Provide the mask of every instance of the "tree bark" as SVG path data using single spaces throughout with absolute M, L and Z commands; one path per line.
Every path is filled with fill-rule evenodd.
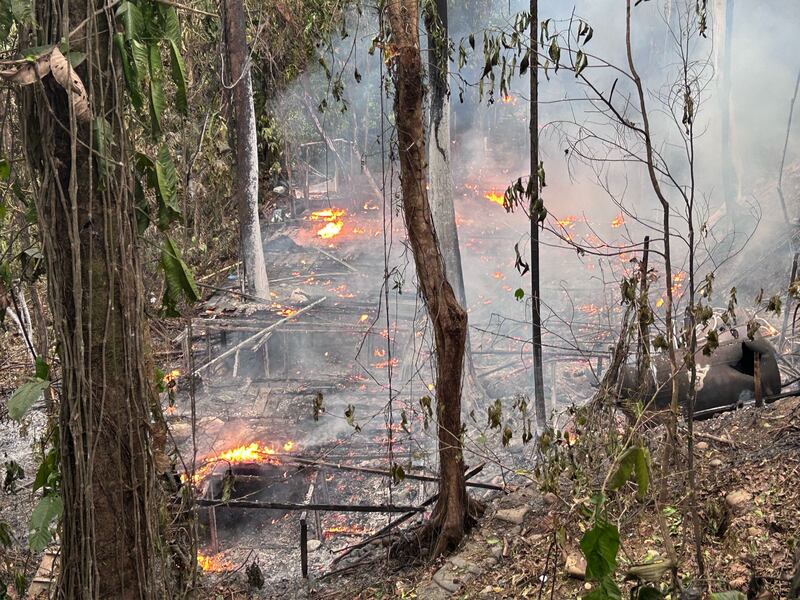
M 461 434 L 461 384 L 467 328 L 467 314 L 460 305 L 445 272 L 445 262 L 437 239 L 426 188 L 424 127 L 423 122 L 423 84 L 418 25 L 418 0 L 396 0 L 385 5 L 391 31 L 395 93 L 394 108 L 398 139 L 404 217 L 415 262 L 419 286 L 433 326 L 437 372 L 435 387 L 437 406 L 437 428 L 440 468 L 440 495 L 431 517 L 430 526 L 437 536 L 431 552 L 437 556 L 455 547 L 464 535 L 468 517 L 469 499 L 466 491 Z
M 535 183 L 531 186 L 532 194 L 530 201 L 531 270 L 532 326 L 532 344 L 534 387 L 534 406 L 537 428 L 540 433 L 546 426 L 548 419 L 546 414 L 544 389 L 541 327 L 539 221 L 535 207 L 539 201 L 540 186 L 539 177 L 539 154 L 538 81 L 538 0 L 530 0 L 531 75 L 530 80 L 530 178 Z
M 466 311 L 467 302 L 458 233 L 453 202 L 453 183 L 450 162 L 450 102 L 448 78 L 449 70 L 447 0 L 436 0 L 425 13 L 425 22 L 429 48 L 428 55 L 429 103 L 430 107 L 429 124 L 427 132 L 428 146 L 428 165 L 429 199 L 434 226 L 445 266 L 446 275 L 454 289 L 457 300 Z M 485 396 L 485 392 L 477 379 L 468 334 L 466 339 L 462 393 L 469 407 Z
M 259 215 L 259 175 L 257 137 L 257 126 L 254 104 L 249 51 L 246 38 L 246 25 L 243 0 L 224 0 L 222 4 L 225 53 L 229 79 L 224 84 L 230 95 L 234 124 L 234 136 L 235 162 L 234 177 L 240 223 L 240 250 L 244 274 L 243 281 L 243 292 L 266 300 L 270 299 L 268 278 L 266 270 Z
M 99 185 L 99 163 L 90 155 L 93 142 L 90 125 L 77 122 L 65 90 L 49 75 L 39 84 L 24 89 L 21 107 L 29 162 L 40 177 L 35 197 L 42 247 L 46 260 L 48 294 L 62 370 L 59 428 L 60 475 L 64 510 L 61 534 L 61 562 L 58 597 L 134 599 L 165 597 L 156 563 L 158 500 L 153 455 L 151 410 L 156 402 L 144 315 L 144 292 L 139 260 L 134 200 L 129 168 L 112 166 L 103 185 Z M 117 103 L 120 90 L 109 53 L 108 33 L 115 16 L 104 0 L 96 2 L 36 2 L 37 22 L 42 24 L 41 43 L 57 43 L 79 24 L 91 20 L 90 35 L 71 49 L 87 53 L 77 73 L 89 89 L 94 115 L 103 115 L 114 139 L 113 164 L 131 165 L 127 150 L 125 122 Z

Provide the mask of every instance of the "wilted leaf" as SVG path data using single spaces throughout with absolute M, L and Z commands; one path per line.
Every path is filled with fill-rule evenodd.
M 67 92 L 70 97 L 75 115 L 77 121 L 84 123 L 90 122 L 92 118 L 88 95 L 81 79 L 75 72 L 67 59 L 61 52 L 58 47 L 54 47 L 50 55 L 50 68 L 54 78 Z

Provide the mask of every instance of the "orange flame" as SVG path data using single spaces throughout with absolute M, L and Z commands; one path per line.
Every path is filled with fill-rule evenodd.
M 339 234 L 344 226 L 343 217 L 345 213 L 344 209 L 332 208 L 311 212 L 310 220 L 321 220 L 327 222 L 321 229 L 317 231 L 317 235 L 324 239 L 329 239 Z
M 493 191 L 489 191 L 491 192 L 486 193 L 484 197 L 492 202 L 504 207 L 504 194 L 499 194 Z
M 279 451 L 272 445 L 268 445 L 258 442 L 254 442 L 248 445 L 243 445 L 226 450 L 218 454 L 208 456 L 204 459 L 203 464 L 195 473 L 195 482 L 201 481 L 212 472 L 217 463 L 224 462 L 231 464 L 244 463 L 259 463 L 280 464 L 280 459 L 275 456 Z M 294 448 L 295 444 L 293 441 L 287 441 L 280 447 L 283 452 L 289 452 Z
M 234 568 L 231 563 L 221 558 L 219 554 L 211 556 L 205 555 L 202 552 L 198 551 L 197 556 L 197 565 L 205 572 L 219 572 L 228 571 Z
M 625 223 L 623 214 L 619 213 L 621 214 L 618 215 L 612 220 L 611 225 L 612 228 L 619 228 Z
M 326 539 L 336 534 L 353 535 L 367 535 L 372 533 L 372 531 L 356 526 L 334 526 L 324 530 L 323 537 Z
M 398 366 L 399 362 L 397 358 L 393 358 L 390 360 L 384 361 L 373 364 L 373 368 L 384 369 L 390 367 L 388 366 L 394 367 Z
M 577 216 L 570 215 L 556 221 L 559 225 L 564 228 L 568 228 L 573 226 L 577 220 Z

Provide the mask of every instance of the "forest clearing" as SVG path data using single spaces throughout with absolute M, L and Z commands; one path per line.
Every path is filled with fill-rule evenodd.
M 586 600 L 771 600 L 800 598 L 800 261 L 799 6 L 790 0 L 748 4 L 725 0 L 473 1 L 421 0 L 0 0 L 0 599 L 191 599 L 580 598 Z

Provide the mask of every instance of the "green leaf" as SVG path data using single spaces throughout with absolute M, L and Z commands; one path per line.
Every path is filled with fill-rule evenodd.
M 123 34 L 117 32 L 113 38 L 114 45 L 123 68 L 123 74 L 125 82 L 133 107 L 137 110 L 141 110 L 143 105 L 143 99 L 139 88 L 140 84 L 137 71 L 134 64 L 131 61 Z
M 609 576 L 601 580 L 598 587 L 585 596 L 584 595 L 584 600 L 621 600 L 621 593 L 618 586 Z
M 20 421 L 37 400 L 41 397 L 43 393 L 50 385 L 49 381 L 37 379 L 24 384 L 16 390 L 8 401 L 8 412 L 10 417 L 16 421 Z
M 709 598 L 709 600 L 747 600 L 747 596 L 743 593 L 739 591 L 728 591 L 726 592 L 722 592 L 712 593 Z
M 137 5 L 127 0 L 124 0 L 120 5 L 116 13 L 117 18 L 121 19 L 124 31 L 125 38 L 129 41 L 140 38 L 145 32 L 144 20 L 141 12 Z
M 4 158 L 0 158 L 0 181 L 9 181 L 11 171 L 9 162 Z
M 35 360 L 35 378 L 42 380 L 47 380 L 49 377 L 49 372 L 50 368 L 46 361 L 39 356 L 37 356 Z
M 641 499 L 646 495 L 649 484 L 649 453 L 647 449 L 643 447 L 634 447 L 628 449 L 621 457 L 617 470 L 612 477 L 609 484 L 610 489 L 617 490 L 623 486 L 630 478 L 632 474 L 635 474 L 638 490 L 637 495 Z
M 11 547 L 12 543 L 11 529 L 9 525 L 4 522 L 0 522 L 0 546 L 8 548 Z M 1 587 L 0 591 L 2 591 Z M 2 598 L 1 594 L 0 598 Z
M 63 513 L 63 502 L 59 494 L 48 494 L 43 496 L 35 508 L 31 517 L 30 524 L 29 544 L 32 551 L 36 552 L 43 551 L 52 538 L 50 530 L 50 524 L 55 520 L 61 517 Z
M 98 115 L 93 121 L 93 141 L 98 165 L 99 177 L 101 185 L 100 191 L 104 191 L 106 182 L 109 178 L 112 172 L 113 162 L 110 156 L 110 151 L 113 144 L 113 137 L 111 128 L 105 119 Z
M 525 293 L 523 289 L 522 288 L 518 288 L 514 293 L 515 298 L 517 301 L 521 301 L 524 299 Z
M 34 5 L 32 0 L 10 0 L 10 6 L 11 12 L 15 20 L 21 25 L 25 25 L 33 23 L 35 21 L 34 16 Z
M 174 41 L 170 39 L 170 49 L 171 75 L 176 87 L 176 108 L 184 115 L 188 114 L 187 85 L 187 78 L 185 66 L 178 44 Z
M 163 232 L 174 221 L 180 217 L 180 210 L 177 197 L 178 176 L 167 145 L 162 144 L 155 162 L 155 187 L 159 202 L 158 226 Z
M 165 288 L 163 300 L 164 308 L 168 315 L 177 315 L 177 303 L 180 296 L 184 295 L 188 302 L 194 302 L 200 299 L 200 294 L 190 270 L 182 259 L 179 250 L 171 239 L 167 237 L 162 248 L 160 263 L 165 275 Z
M 650 586 L 646 586 L 640 588 L 636 591 L 635 600 L 662 600 L 664 597 L 662 593 L 657 588 Z
M 181 39 L 181 31 L 180 24 L 176 9 L 174 7 L 159 3 L 158 8 L 163 21 L 163 27 L 162 32 L 163 38 L 180 47 Z
M 585 533 L 580 542 L 580 547 L 587 561 L 586 574 L 587 579 L 599 581 L 611 574 L 616 569 L 616 558 L 620 543 L 618 530 L 615 526 L 605 521 L 600 520 L 593 527 Z
M 159 48 L 155 43 L 148 46 L 148 67 L 150 78 L 150 89 L 149 100 L 152 132 L 154 137 L 160 136 L 162 131 L 161 126 L 161 119 L 166 106 L 166 102 L 163 87 L 163 77 L 161 59 Z
M 53 487 L 60 477 L 58 469 L 58 451 L 53 447 L 45 456 L 37 471 L 32 488 L 32 492 L 48 487 Z
M 555 36 L 551 41 L 549 49 L 549 55 L 554 64 L 555 70 L 557 72 L 559 67 L 559 63 L 561 52 L 560 46 L 558 45 Z
M 133 60 L 132 65 L 136 72 L 137 81 L 141 81 L 141 78 L 149 73 L 149 58 L 148 47 L 136 40 L 132 40 L 128 43 L 130 44 L 131 56 Z

